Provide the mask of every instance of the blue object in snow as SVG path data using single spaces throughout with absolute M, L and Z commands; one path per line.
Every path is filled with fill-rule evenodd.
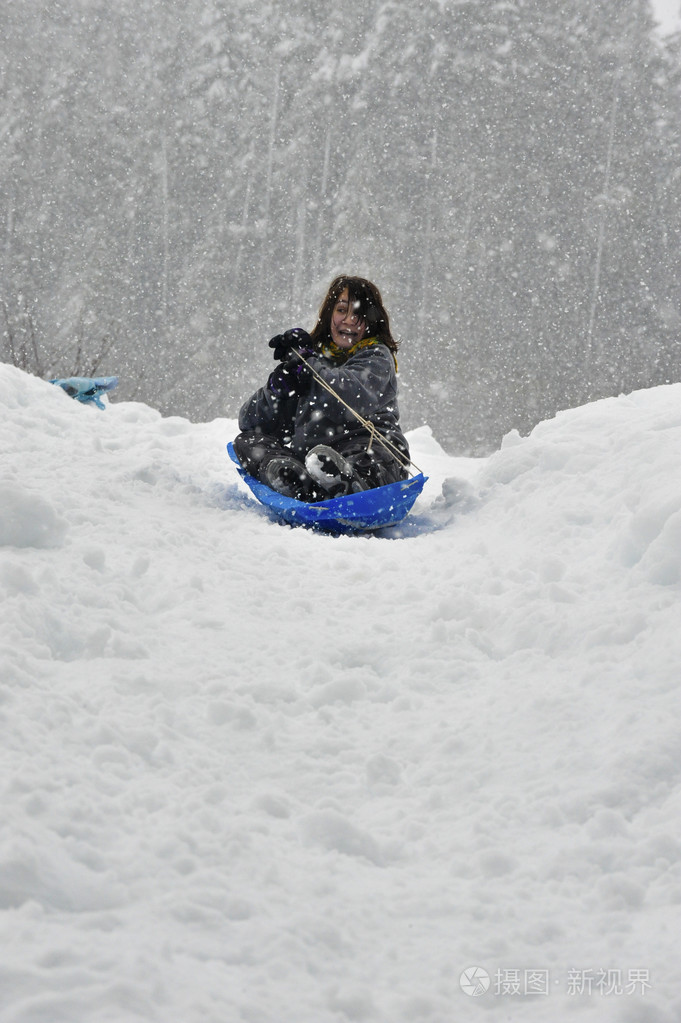
M 278 493 L 249 475 L 242 467 L 231 442 L 226 446 L 230 457 L 237 466 L 239 473 L 256 498 L 283 520 L 291 525 L 303 525 L 334 533 L 349 533 L 376 530 L 397 524 L 407 516 L 427 479 L 422 473 L 407 480 L 353 494 L 312 503 L 301 502 Z
M 56 378 L 48 382 L 59 386 L 71 397 L 81 402 L 93 402 L 99 409 L 105 409 L 105 406 L 98 395 L 116 388 L 120 378 L 113 376 L 109 377 L 92 378 L 74 377 L 62 379 Z

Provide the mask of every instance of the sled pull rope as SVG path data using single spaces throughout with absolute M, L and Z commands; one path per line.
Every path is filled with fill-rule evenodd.
M 370 433 L 369 442 L 366 450 L 369 455 L 372 451 L 373 445 L 376 433 L 375 423 L 374 425 L 370 420 Z
M 293 353 L 304 363 L 321 386 L 355 416 L 355 417 L 369 433 L 370 437 L 367 452 L 371 453 L 374 441 L 377 441 L 396 458 L 400 465 L 408 471 L 412 471 L 408 468 L 411 464 L 423 476 L 423 471 L 410 459 L 406 459 L 401 451 L 378 431 L 374 423 L 366 419 L 348 404 L 321 376 L 299 351 L 293 348 Z

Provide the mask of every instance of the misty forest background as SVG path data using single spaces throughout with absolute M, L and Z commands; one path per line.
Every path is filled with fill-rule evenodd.
M 407 430 L 426 422 L 451 452 L 483 453 L 514 427 L 524 432 L 560 408 L 681 377 L 681 41 L 656 39 L 648 0 L 289 0 L 3 0 L 0 13 L 0 357 L 39 375 L 119 374 L 117 393 L 199 421 L 232 414 L 270 370 L 269 336 L 292 325 L 312 326 L 327 284 L 339 270 L 370 276 L 382 290 L 400 348 L 401 417 Z

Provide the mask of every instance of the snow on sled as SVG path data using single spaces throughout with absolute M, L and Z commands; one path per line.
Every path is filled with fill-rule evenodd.
M 229 456 L 236 465 L 239 473 L 256 498 L 289 525 L 301 525 L 336 533 L 347 533 L 376 530 L 397 524 L 407 516 L 427 479 L 422 473 L 407 480 L 361 492 L 313 503 L 308 503 L 287 497 L 274 491 L 248 474 L 242 467 L 231 442 L 227 446 Z

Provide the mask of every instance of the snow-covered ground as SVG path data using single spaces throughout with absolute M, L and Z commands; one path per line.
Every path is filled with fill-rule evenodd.
M 560 414 L 524 439 L 512 434 L 489 460 L 448 458 L 425 428 L 410 434 L 414 459 L 432 477 L 406 525 L 384 536 L 334 538 L 276 524 L 250 497 L 224 452 L 234 421 L 194 425 L 135 403 L 111 403 L 105 412 L 74 402 L 57 388 L 3 365 L 0 369 L 0 577 L 1 616 L 0 1017 L 3 1023 L 346 1023 L 454 1023 L 459 1020 L 677 1023 L 681 1016 L 679 941 L 681 909 L 681 613 L 681 384 L 641 392 Z M 477 997 L 466 981 L 485 979 L 490 989 Z

